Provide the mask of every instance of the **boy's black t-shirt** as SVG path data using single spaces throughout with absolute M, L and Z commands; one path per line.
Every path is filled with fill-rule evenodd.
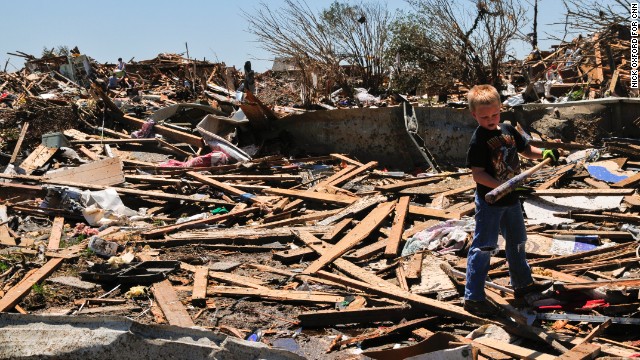
M 520 173 L 520 164 L 518 153 L 524 151 L 528 145 L 527 141 L 522 136 L 513 126 L 507 124 L 501 123 L 498 130 L 489 130 L 482 127 L 478 126 L 471 139 L 467 155 L 467 167 L 477 167 L 484 168 L 487 173 L 501 182 L 505 181 Z M 518 199 L 518 194 L 511 192 L 492 205 L 499 206 L 514 205 Z M 485 195 L 493 189 L 478 183 L 477 188 L 478 195 L 484 199 Z

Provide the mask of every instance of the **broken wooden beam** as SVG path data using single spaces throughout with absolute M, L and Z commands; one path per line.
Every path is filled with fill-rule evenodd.
M 305 327 L 321 327 L 332 326 L 340 324 L 368 323 L 390 321 L 399 321 L 412 315 L 411 306 L 385 306 L 387 307 L 368 308 L 349 310 L 322 310 L 303 313 L 298 315 L 298 319 L 301 321 L 301 325 Z
M 537 196 L 552 196 L 556 197 L 573 196 L 619 196 L 630 195 L 634 193 L 636 189 L 547 189 L 545 190 L 535 190 L 533 194 Z
M 65 258 L 52 258 L 40 268 L 15 286 L 9 289 L 0 300 L 0 312 L 5 312 L 11 309 L 20 302 L 21 299 L 29 293 L 35 284 L 39 283 L 56 270 L 59 267 Z
M 267 289 L 255 289 L 239 287 L 219 286 L 213 286 L 208 288 L 207 294 L 221 296 L 246 297 L 253 297 L 271 300 L 310 303 L 326 303 L 333 304 L 344 300 L 344 296 L 331 294 L 322 292 L 310 291 L 277 290 Z
M 324 271 L 319 271 L 317 276 L 364 291 L 368 293 L 373 293 L 401 301 L 406 301 L 416 306 L 438 314 L 449 316 L 466 321 L 470 321 L 478 324 L 493 323 L 491 320 L 483 319 L 468 312 L 461 307 L 435 300 L 411 293 L 400 288 L 363 269 L 344 259 L 338 258 L 332 264 L 345 273 L 355 278 L 361 280 L 356 280 Z M 308 232 L 300 232 L 294 231 L 295 235 L 320 255 L 327 253 L 332 245 L 325 243 Z
M 205 266 L 197 266 L 194 273 L 193 277 L 194 281 L 192 295 L 192 302 L 197 303 L 203 303 L 206 299 L 206 292 L 208 280 L 208 275 L 209 269 Z
M 398 254 L 400 243 L 402 239 L 402 235 L 404 231 L 405 220 L 408 212 L 410 198 L 407 196 L 402 196 L 398 201 L 395 207 L 395 216 L 388 239 L 387 244 L 385 251 L 385 257 L 390 258 L 395 258 Z
M 227 219 L 246 215 L 252 213 L 258 212 L 260 209 L 256 207 L 251 207 L 253 208 L 248 208 L 235 213 L 229 213 L 218 215 L 212 216 L 208 218 L 188 221 L 178 224 L 161 227 L 142 233 L 141 235 L 146 238 L 154 238 L 168 233 L 199 226 L 213 223 Z
M 330 203 L 328 204 L 347 205 L 354 203 L 359 198 L 348 196 L 342 195 L 338 195 L 315 192 L 296 190 L 273 188 L 268 189 L 264 189 L 263 192 L 269 194 L 292 197 L 312 201 Z
M 319 270 L 326 265 L 336 259 L 359 243 L 363 240 L 379 227 L 389 214 L 395 205 L 394 201 L 380 204 L 373 210 L 357 225 L 349 232 L 329 251 L 322 255 L 307 268 L 304 272 L 306 274 L 312 274 Z
M 163 281 L 155 283 L 151 286 L 151 290 L 156 301 L 170 325 L 173 325 L 183 327 L 193 327 L 195 324 L 188 313 L 185 307 L 179 299 L 176 292 L 169 281 L 165 279 Z
M 62 233 L 64 229 L 64 218 L 62 217 L 56 216 L 52 224 L 48 244 L 48 249 L 51 250 L 58 249 L 59 247 L 62 236 Z

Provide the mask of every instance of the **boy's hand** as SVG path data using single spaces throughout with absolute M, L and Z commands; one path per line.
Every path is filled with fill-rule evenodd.
M 556 165 L 558 164 L 558 160 L 560 156 L 559 151 L 556 149 L 546 149 L 542 151 L 542 158 L 543 160 L 549 158 L 551 158 L 551 163 L 552 165 Z
M 515 190 L 516 193 L 520 195 L 528 195 L 532 194 L 535 190 L 534 188 L 528 186 L 522 185 L 520 186 L 518 186 Z

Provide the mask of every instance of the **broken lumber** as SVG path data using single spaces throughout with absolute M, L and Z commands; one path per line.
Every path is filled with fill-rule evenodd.
M 298 319 L 301 321 L 301 325 L 305 327 L 321 327 L 332 326 L 340 324 L 367 323 L 390 321 L 399 321 L 411 315 L 411 306 L 385 306 L 387 307 L 367 308 L 352 310 L 322 310 L 303 313 L 298 315 Z
M 320 277 L 370 293 L 374 293 L 397 300 L 410 302 L 416 306 L 438 314 L 449 316 L 466 321 L 470 321 L 479 324 L 492 323 L 492 321 L 478 317 L 468 312 L 461 307 L 413 294 L 398 287 L 363 269 L 344 259 L 336 259 L 333 263 L 338 269 L 355 278 L 361 280 L 356 280 L 342 276 L 323 271 L 317 272 Z M 308 232 L 298 232 L 294 231 L 297 237 L 319 254 L 327 253 L 330 249 L 330 245 L 325 243 Z
M 343 205 L 348 205 L 354 203 L 359 198 L 342 195 L 338 195 L 315 192 L 296 190 L 273 188 L 268 189 L 263 189 L 263 192 L 269 194 L 298 198 L 311 201 L 324 202 L 332 204 Z
M 153 238 L 172 232 L 203 225 L 213 223 L 224 220 L 229 218 L 233 218 L 256 212 L 260 210 L 259 208 L 253 207 L 252 208 L 248 208 L 235 213 L 230 213 L 213 216 L 204 219 L 194 220 L 189 221 L 178 224 L 161 227 L 142 233 L 142 236 L 146 238 Z
M 213 286 L 208 289 L 207 293 L 211 295 L 241 297 L 254 297 L 271 300 L 310 303 L 326 303 L 333 304 L 344 300 L 344 296 L 331 294 L 322 292 L 308 291 L 277 290 L 267 289 L 255 289 L 238 287 L 220 286 Z
M 58 249 L 59 247 L 64 227 L 64 218 L 62 217 L 56 216 L 51 227 L 51 232 L 49 237 L 48 246 L 48 250 Z
M 385 256 L 388 258 L 395 258 L 398 254 L 400 243 L 402 239 L 402 235 L 404 231 L 405 220 L 408 212 L 410 198 L 407 196 L 402 196 L 398 201 L 395 207 L 396 214 L 391 229 L 388 239 L 387 244 L 385 251 Z
M 156 301 L 170 325 L 173 325 L 183 327 L 193 327 L 195 324 L 188 313 L 185 307 L 179 299 L 169 280 L 165 280 L 155 283 L 150 287 Z
M 209 269 L 205 266 L 197 266 L 193 275 L 194 281 L 192 295 L 192 300 L 194 303 L 199 302 L 203 302 L 206 298 L 206 292 L 208 279 L 208 275 Z
M 16 160 L 22 146 L 23 141 L 26 134 L 29 126 L 29 122 L 25 122 L 22 127 L 18 140 L 15 145 L 14 150 L 10 159 L 9 164 L 13 164 Z
M 395 202 L 387 202 L 379 205 L 373 210 L 357 225 L 333 246 L 331 250 L 322 255 L 307 268 L 304 272 L 306 274 L 313 274 L 332 261 L 338 258 L 363 240 L 382 224 L 384 220 L 389 214 L 395 205 Z
M 30 292 L 34 284 L 39 283 L 56 270 L 64 260 L 63 258 L 53 258 L 27 278 L 22 281 L 8 291 L 0 300 L 0 312 L 5 312 L 12 308 L 20 302 L 20 300 Z

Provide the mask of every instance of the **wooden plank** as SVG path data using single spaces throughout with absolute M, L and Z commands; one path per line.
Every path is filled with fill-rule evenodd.
M 20 302 L 20 300 L 30 292 L 34 284 L 39 283 L 56 270 L 60 265 L 64 259 L 62 258 L 52 258 L 40 268 L 27 278 L 26 278 L 15 286 L 8 290 L 0 300 L 0 312 L 5 312 L 12 308 Z
M 559 169 L 555 174 L 555 175 L 536 187 L 536 190 L 545 190 L 550 188 L 558 181 L 563 177 L 567 175 L 575 166 L 575 164 L 568 164 Z
M 409 288 L 406 277 L 405 276 L 404 268 L 402 266 L 398 266 L 397 268 L 396 266 L 396 277 L 398 281 L 399 287 L 404 290 L 408 292 Z
M 357 167 L 353 165 L 349 165 L 344 168 L 336 172 L 332 175 L 313 186 L 308 191 L 315 191 L 326 192 L 326 188 L 331 185 L 332 182 L 342 177 Z
M 357 166 L 361 166 L 364 164 L 341 154 L 333 153 L 334 154 L 330 154 L 330 156 L 343 161 L 350 164 Z
M 246 194 L 246 191 L 240 190 L 230 185 L 192 171 L 186 173 L 187 176 L 196 180 L 204 184 L 209 185 L 231 195 L 241 197 Z M 253 196 L 248 198 L 249 202 L 260 205 L 264 203 L 257 198 L 257 197 Z
M 495 290 L 487 287 L 486 296 L 499 305 L 506 311 L 507 315 L 516 321 L 519 325 L 519 327 L 526 329 L 531 334 L 535 335 L 537 339 L 544 341 L 562 353 L 569 350 L 561 344 L 554 338 L 542 330 L 529 325 L 525 316 L 515 308 L 505 299 L 504 295 Z
M 610 186 L 605 182 L 601 181 L 591 178 L 584 178 L 583 181 L 594 188 L 599 189 L 610 189 Z
M 206 294 L 208 279 L 208 275 L 209 269 L 205 266 L 197 266 L 193 275 L 194 281 L 193 289 L 192 294 L 192 302 L 203 302 L 206 298 Z
M 533 194 L 537 196 L 553 196 L 557 197 L 562 196 L 613 196 L 630 195 L 634 193 L 635 189 L 548 189 L 546 190 L 535 190 Z
M 547 360 L 551 360 L 555 359 L 555 356 L 537 351 L 493 339 L 482 337 L 474 340 L 474 341 L 489 347 L 500 351 L 501 352 L 506 353 L 517 358 L 524 359 Z
M 386 238 L 382 238 L 373 243 L 364 247 L 358 249 L 350 253 L 344 255 L 344 257 L 357 262 L 362 261 L 368 259 L 372 257 L 378 253 L 383 251 L 386 248 L 387 240 Z
M 157 144 L 158 140 L 154 138 L 124 138 L 126 139 L 121 138 L 117 139 L 107 138 L 97 139 L 75 140 L 70 142 L 74 145 L 79 145 L 102 144 L 144 144 L 146 143 Z
M 312 250 L 305 247 L 299 247 L 301 248 L 280 251 L 278 252 L 274 252 L 272 256 L 274 260 L 277 260 L 283 263 L 288 264 L 301 261 L 302 259 L 308 260 L 317 258 L 317 254 Z
M 463 216 L 467 216 L 475 212 L 475 202 L 471 201 L 455 209 L 450 212 L 452 216 L 455 216 L 459 219 L 463 217 Z
M 358 199 L 335 215 L 328 218 L 318 223 L 318 225 L 328 225 L 342 219 L 346 217 L 352 217 L 357 214 L 377 204 L 382 202 L 387 201 L 387 197 L 380 195 L 369 195 Z
M 378 165 L 378 161 L 371 161 L 366 164 L 362 165 L 350 172 L 337 179 L 333 180 L 330 184 L 332 186 L 338 186 L 348 181 L 348 180 L 352 179 L 369 170 L 374 168 Z
M 609 90 L 610 96 L 616 96 L 615 89 L 619 78 L 620 72 L 618 69 L 616 69 L 613 74 L 609 85 Z
M 308 268 L 304 270 L 304 274 L 312 274 L 319 270 L 326 265 L 336 259 L 359 243 L 363 240 L 379 227 L 389 214 L 395 205 L 395 202 L 386 202 L 379 205 L 373 210 L 357 225 L 328 252 L 312 263 Z
M 258 270 L 262 272 L 268 272 L 284 276 L 291 278 L 295 280 L 300 280 L 305 281 L 311 283 L 317 283 L 341 288 L 345 288 L 343 285 L 320 278 L 307 275 L 303 275 L 292 271 L 281 269 L 276 268 L 260 264 L 250 263 L 244 265 Z
M 585 282 L 566 284 L 559 283 L 554 285 L 554 289 L 567 291 L 576 290 L 585 290 L 594 289 L 605 286 L 618 287 L 631 287 L 635 288 L 640 287 L 640 279 L 622 279 L 618 280 L 597 281 L 589 282 Z
M 561 355 L 556 358 L 558 360 L 588 360 L 596 358 L 600 354 L 601 350 L 601 346 L 599 345 L 588 343 L 583 343 L 573 348 L 569 351 Z
M 259 211 L 261 209 L 254 207 L 250 207 L 252 208 L 245 209 L 235 213 L 230 213 L 218 215 L 203 219 L 189 221 L 178 224 L 160 227 L 143 233 L 141 235 L 146 238 L 152 238 L 160 236 L 168 233 L 177 231 L 205 224 L 210 224 L 227 219 L 245 215 Z
M 393 184 L 378 186 L 375 187 L 376 190 L 384 192 L 397 192 L 407 188 L 416 187 L 424 185 L 435 182 L 441 179 L 433 177 L 424 178 L 415 180 L 408 181 L 404 181 Z
M 441 196 L 448 196 L 460 194 L 471 190 L 475 190 L 476 186 L 475 184 L 471 185 L 470 185 L 455 189 L 449 190 L 444 192 L 438 193 L 431 195 L 432 199 L 433 198 Z
M 123 170 L 123 163 L 118 157 L 95 161 L 87 164 L 81 165 L 77 167 L 60 169 L 46 174 L 44 178 L 54 181 L 80 182 L 95 185 L 103 185 L 107 186 L 120 184 L 125 182 Z
M 22 181 L 39 181 L 48 184 L 77 187 L 82 189 L 97 190 L 104 190 L 108 188 L 113 188 L 120 196 L 127 195 L 150 197 L 156 199 L 161 199 L 175 201 L 182 201 L 190 203 L 202 203 L 226 206 L 232 206 L 236 204 L 215 199 L 198 199 L 191 196 L 155 191 L 148 191 L 111 186 L 98 185 L 83 183 L 48 180 L 40 176 L 18 175 L 0 174 L 0 178 L 3 178 Z
M 269 228 L 276 228 L 278 227 L 315 221 L 324 219 L 337 213 L 339 210 L 334 210 L 319 211 L 308 214 L 303 215 L 296 217 L 268 223 L 255 226 L 256 229 Z
M 95 161 L 100 160 L 100 159 L 99 155 L 83 146 L 80 146 L 78 149 L 81 153 L 91 160 Z
M 23 169 L 27 174 L 31 174 L 33 171 L 42 166 L 49 161 L 58 150 L 57 148 L 49 148 L 41 144 L 29 154 L 29 156 L 21 163 L 19 167 Z
M 598 84 L 602 84 L 604 80 L 603 64 L 601 55 L 600 46 L 599 34 L 597 32 L 593 37 L 594 51 L 595 59 L 594 72 L 591 76 L 591 83 Z
M 640 172 L 639 172 L 634 175 L 613 184 L 610 185 L 613 187 L 625 187 L 637 184 L 640 180 Z
M 255 289 L 238 287 L 216 286 L 208 288 L 208 294 L 220 296 L 245 297 L 255 297 L 268 300 L 297 302 L 310 303 L 324 303 L 335 304 L 333 303 L 344 301 L 344 296 L 325 293 L 312 291 L 273 290 L 269 289 Z
M 411 306 L 385 306 L 387 307 L 367 308 L 352 310 L 322 310 L 302 313 L 298 315 L 298 319 L 301 321 L 301 325 L 305 327 L 324 327 L 342 324 L 368 323 L 386 321 L 399 321 L 411 315 Z
M 339 235 L 351 224 L 352 220 L 351 218 L 345 218 L 332 227 L 330 231 L 326 233 L 322 236 L 322 240 L 326 241 L 331 242 Z
M 176 292 L 169 281 L 165 279 L 163 281 L 155 283 L 150 287 L 156 301 L 170 325 L 173 325 L 183 327 L 193 327 L 195 324 L 188 313 L 185 307 L 179 299 Z
M 208 275 L 212 278 L 227 283 L 234 285 L 256 289 L 269 289 L 268 287 L 264 286 L 264 282 L 261 280 L 249 277 L 216 271 L 209 271 Z
M 16 160 L 19 153 L 26 134 L 29 127 L 29 123 L 25 122 L 22 127 L 18 140 L 14 148 L 12 155 L 10 159 L 9 164 L 13 164 Z
M 274 188 L 270 189 L 264 189 L 263 192 L 269 194 L 298 198 L 307 200 L 312 201 L 330 203 L 328 204 L 348 205 L 353 203 L 359 199 L 355 197 L 346 196 L 306 191 Z
M 410 293 L 392 284 L 344 259 L 337 259 L 332 263 L 340 270 L 359 280 L 356 280 L 319 270 L 318 275 L 323 278 L 349 286 L 364 291 L 369 294 L 373 293 L 401 301 L 406 301 L 416 306 L 433 312 L 442 315 L 450 316 L 454 318 L 473 322 L 477 324 L 494 323 L 493 321 L 481 318 L 469 313 L 461 307 Z M 327 253 L 331 250 L 331 245 L 322 241 L 308 232 L 300 231 L 294 231 L 297 237 L 320 255 Z
M 631 239 L 632 235 L 628 232 L 624 231 L 610 231 L 588 230 L 546 230 L 545 233 L 551 233 L 559 235 L 597 235 L 604 238 L 617 239 Z
M 416 279 L 420 279 L 421 277 L 424 252 L 418 252 L 413 254 L 410 259 L 408 263 L 407 269 L 405 273 L 407 278 L 415 280 Z
M 48 249 L 51 250 L 58 249 L 60 244 L 63 228 L 64 230 L 64 218 L 62 217 L 56 216 L 51 227 L 51 232 L 49 238 L 48 245 Z
M 376 190 L 387 192 L 396 192 L 402 190 L 406 188 L 415 187 L 424 185 L 440 180 L 447 177 L 454 177 L 466 175 L 471 174 L 470 170 L 465 172 L 458 172 L 452 173 L 450 172 L 433 175 L 426 178 L 421 178 L 414 180 L 407 181 L 403 181 L 398 183 L 380 186 L 376 186 Z
M 464 337 L 460 335 L 454 335 L 458 341 L 463 343 L 470 344 L 479 350 L 481 355 L 485 356 L 487 358 L 494 360 L 509 360 L 513 358 L 509 355 L 481 344 L 477 342 Z
M 413 205 L 409 205 L 409 210 L 410 214 L 428 217 L 433 217 L 443 219 L 453 219 L 458 220 L 460 219 L 460 215 L 454 212 L 452 213 L 444 210 Z
M 409 196 L 404 196 L 399 199 L 397 204 L 395 207 L 395 216 L 388 239 L 387 244 L 385 251 L 385 257 L 390 258 L 395 258 L 398 254 L 400 243 L 404 229 L 405 221 L 409 206 L 410 199 Z
M 356 343 L 362 342 L 368 340 L 379 338 L 390 334 L 396 332 L 403 331 L 407 331 L 412 328 L 423 326 L 430 323 L 433 323 L 436 317 L 426 317 L 417 319 L 409 320 L 396 325 L 384 328 L 374 332 L 371 332 L 346 339 L 347 340 L 342 340 L 337 344 L 340 346 Z

